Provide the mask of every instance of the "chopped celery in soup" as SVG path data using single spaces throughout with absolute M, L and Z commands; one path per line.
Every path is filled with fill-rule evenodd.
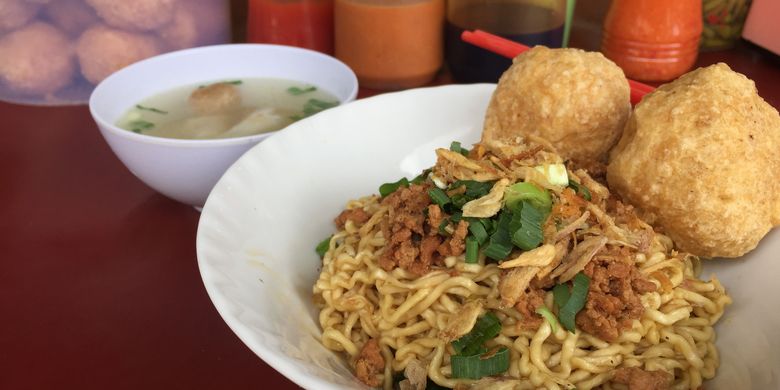
M 121 128 L 138 133 L 168 138 L 197 139 L 228 138 L 244 136 L 279 130 L 298 120 L 339 104 L 334 96 L 318 87 L 292 80 L 260 78 L 225 80 L 175 88 L 148 98 L 131 107 L 117 124 Z

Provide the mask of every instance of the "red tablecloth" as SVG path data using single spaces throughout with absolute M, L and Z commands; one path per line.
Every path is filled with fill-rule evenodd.
M 46 108 L 0 103 L 0 342 L 0 389 L 279 389 L 296 387 L 247 349 L 224 323 L 210 302 L 200 279 L 195 255 L 195 239 L 199 214 L 194 209 L 160 196 L 134 177 L 118 160 L 101 137 L 85 106 Z M 761 95 L 776 107 L 780 107 L 780 67 L 754 49 L 743 46 L 734 51 L 701 54 L 699 65 L 723 61 L 755 80 Z

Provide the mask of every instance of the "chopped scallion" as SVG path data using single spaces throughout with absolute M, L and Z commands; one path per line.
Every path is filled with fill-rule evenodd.
M 489 356 L 476 355 L 465 356 L 455 355 L 451 357 L 452 378 L 456 378 L 479 379 L 486 376 L 496 375 L 504 372 L 508 370 L 510 361 L 510 356 L 509 351 L 506 347 L 502 347 L 493 354 Z
M 559 311 L 566 303 L 569 299 L 570 295 L 569 286 L 566 284 L 557 284 L 553 289 L 553 296 L 555 305 L 557 306 Z
M 311 86 L 303 88 L 301 88 L 293 86 L 287 89 L 287 92 L 294 96 L 296 96 L 315 91 L 318 89 L 314 86 Z
M 592 199 L 591 193 L 587 187 L 574 181 L 570 179 L 569 182 L 568 187 L 572 189 L 577 194 L 583 197 L 586 201 L 591 201 Z
M 516 231 L 512 232 L 512 243 L 524 250 L 530 250 L 539 246 L 543 239 L 542 225 L 546 217 L 543 212 L 539 210 L 531 203 L 527 201 L 522 201 L 522 208 L 519 213 L 521 222 L 520 226 Z
M 323 258 L 325 254 L 328 250 L 330 245 L 330 242 L 333 236 L 331 235 L 322 241 L 317 245 L 315 249 L 316 253 L 321 257 L 319 258 Z
M 420 184 L 424 182 L 427 178 L 431 171 L 431 169 L 425 169 L 417 176 L 410 181 L 411 184 Z
M 492 235 L 491 235 L 485 248 L 483 248 L 483 253 L 489 258 L 500 261 L 506 258 L 510 253 L 512 249 L 512 243 L 509 228 L 513 216 L 511 212 L 504 211 L 499 214 L 498 220 L 495 224 L 495 230 Z
M 585 305 L 588 293 L 590 281 L 590 278 L 580 271 L 573 279 L 573 286 L 569 298 L 563 306 L 559 310 L 559 318 L 561 325 L 573 334 L 575 330 L 575 316 Z
M 523 201 L 529 202 L 536 208 L 547 213 L 551 210 L 552 204 L 552 200 L 550 194 L 544 189 L 540 188 L 534 184 L 529 182 L 519 182 L 508 187 L 505 191 L 504 199 L 506 207 L 516 213 L 516 207 Z
M 484 226 L 480 220 L 475 218 L 469 218 L 469 224 L 468 228 L 473 236 L 477 241 L 479 245 L 483 245 L 487 240 L 489 236 Z
M 379 192 L 381 197 L 385 197 L 396 191 L 401 186 L 405 187 L 409 187 L 409 180 L 404 177 L 399 180 L 395 182 L 382 184 L 379 188 Z
M 469 150 L 462 148 L 461 143 L 457 141 L 453 141 L 450 146 L 450 150 L 454 152 L 459 153 L 464 156 L 468 156 L 469 152 Z
M 479 244 L 478 240 L 472 236 L 468 236 L 465 241 L 465 263 L 477 263 L 478 260 Z
M 554 314 L 545 306 L 539 306 L 535 312 L 543 317 L 550 325 L 553 333 L 557 333 L 558 323 L 556 319 Z
M 449 204 L 451 200 L 443 190 L 439 188 L 435 187 L 428 190 L 428 194 L 432 202 L 436 203 L 440 207 L 444 207 L 445 205 Z
M 497 316 L 492 312 L 488 311 L 486 314 L 478 318 L 473 328 L 466 334 L 451 343 L 453 348 L 457 354 L 466 355 L 466 356 L 474 354 L 482 345 L 486 341 L 494 338 L 501 332 L 501 323 Z
M 449 190 L 453 190 L 465 185 L 465 191 L 464 195 L 470 200 L 476 199 L 481 197 L 487 195 L 494 185 L 494 181 L 484 182 L 477 181 L 471 180 L 458 180 L 450 185 Z
M 137 133 L 141 133 L 142 131 L 150 129 L 154 127 L 154 123 L 149 122 L 144 120 L 137 120 L 130 122 L 129 125 L 132 131 Z
M 153 107 L 149 107 L 141 105 L 142 104 L 137 104 L 136 107 L 137 109 L 142 110 L 148 111 L 160 114 L 168 114 L 168 111 L 161 110 Z

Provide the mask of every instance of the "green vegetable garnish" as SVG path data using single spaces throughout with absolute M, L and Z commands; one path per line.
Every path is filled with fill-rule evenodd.
M 588 188 L 587 187 L 576 182 L 572 180 L 569 180 L 569 182 L 568 187 L 572 189 L 575 193 L 583 197 L 586 201 L 591 201 L 592 197 L 590 192 Z
M 287 89 L 287 92 L 294 96 L 296 96 L 315 91 L 318 89 L 314 86 L 310 86 L 305 88 L 301 88 L 293 86 Z
M 508 209 L 514 211 L 520 202 L 524 201 L 528 201 L 537 209 L 548 214 L 552 207 L 552 200 L 550 194 L 545 190 L 540 188 L 534 184 L 529 182 L 520 182 L 512 185 L 507 188 L 504 193 L 505 205 Z
M 445 205 L 449 204 L 451 200 L 447 194 L 439 188 L 435 187 L 428 191 L 429 196 L 432 202 L 436 203 L 438 206 L 443 208 Z
M 427 178 L 431 171 L 430 167 L 429 169 L 422 170 L 424 171 L 410 181 L 411 184 L 420 184 L 424 182 Z
M 486 182 L 482 182 L 471 180 L 458 180 L 451 184 L 448 190 L 454 190 L 462 186 L 465 186 L 465 191 L 463 195 L 469 200 L 477 199 L 488 194 L 494 185 L 493 181 Z
M 510 230 L 512 237 L 512 243 L 524 250 L 530 250 L 539 246 L 543 240 L 542 225 L 546 217 L 545 213 L 537 209 L 533 204 L 528 201 L 523 201 L 521 209 L 519 213 L 515 212 L 515 216 L 520 215 L 520 227 L 513 231 Z M 516 220 L 513 217 L 513 222 Z
M 477 239 L 472 236 L 468 236 L 465 241 L 465 263 L 477 263 L 478 259 L 479 243 Z
M 553 333 L 556 333 L 558 328 L 558 323 L 554 314 L 545 306 L 541 306 L 534 311 L 543 317 L 550 325 Z
M 482 250 L 486 257 L 499 261 L 505 259 L 510 253 L 512 249 L 512 239 L 509 228 L 513 216 L 511 212 L 507 211 L 504 211 L 499 214 L 498 220 L 494 225 L 495 231 L 491 235 L 486 247 Z
M 505 347 L 501 347 L 492 355 L 484 357 L 478 354 L 467 356 L 455 355 L 451 357 L 452 378 L 458 378 L 479 379 L 486 376 L 490 376 L 499 374 L 508 370 L 510 361 L 510 357 L 509 350 Z
M 233 81 L 228 81 L 222 82 L 226 84 L 236 85 L 240 85 L 244 82 L 241 80 L 231 80 Z
M 322 241 L 316 246 L 315 250 L 317 254 L 318 254 L 320 258 L 323 258 L 325 254 L 328 250 L 330 245 L 330 242 L 333 236 L 331 235 Z
M 307 101 L 304 105 L 303 109 L 303 113 L 304 117 L 308 117 L 324 110 L 330 108 L 337 106 L 340 102 L 333 102 L 323 101 L 318 99 L 312 98 Z
M 405 187 L 409 187 L 409 183 L 408 178 L 404 177 L 399 180 L 395 182 L 382 184 L 379 188 L 379 192 L 381 197 L 385 197 L 396 191 L 401 186 Z
M 151 129 L 155 126 L 153 123 L 143 120 L 136 120 L 129 123 L 130 128 L 133 132 L 140 133 L 145 130 Z
M 461 143 L 457 141 L 453 141 L 450 146 L 450 150 L 454 152 L 459 153 L 464 156 L 468 156 L 469 152 L 469 150 L 462 148 Z
M 136 108 L 140 110 L 144 110 L 160 114 L 168 114 L 168 112 L 163 110 L 158 109 L 153 107 L 149 107 L 138 104 L 137 103 Z
M 471 331 L 451 343 L 453 348 L 457 354 L 464 355 L 472 355 L 480 349 L 485 341 L 492 339 L 500 333 L 501 329 L 501 323 L 497 316 L 492 312 L 488 311 L 485 315 L 479 317 Z
M 590 278 L 580 271 L 573 279 L 573 285 L 569 298 L 559 310 L 559 319 L 562 326 L 570 332 L 574 333 L 575 329 L 575 316 L 584 306 L 587 298 L 590 282 Z
M 560 310 L 570 298 L 570 293 L 568 284 L 556 284 L 553 289 L 553 296 L 555 305 L 559 308 L 557 309 Z
M 469 224 L 468 228 L 473 237 L 476 239 L 479 245 L 483 245 L 489 237 L 487 231 L 482 223 L 479 219 L 473 218 L 468 219 Z

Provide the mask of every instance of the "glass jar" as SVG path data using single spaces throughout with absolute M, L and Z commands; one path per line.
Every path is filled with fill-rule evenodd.
M 699 41 L 702 33 L 702 0 L 633 0 L 631 1 L 613 1 L 606 15 L 603 28 L 602 52 L 622 68 L 628 78 L 644 81 L 659 82 L 671 80 L 683 74 L 692 67 L 698 54 Z
M 333 54 L 333 0 L 249 0 L 248 7 L 247 30 L 247 41 L 251 43 L 269 43 L 294 46 L 306 48 L 329 54 Z
M 444 16 L 444 0 L 335 0 L 334 17 L 335 55 L 353 69 L 357 76 L 361 86 L 375 89 L 394 90 L 414 87 L 426 84 L 433 79 L 443 63 L 443 39 L 442 32 Z
M 566 0 L 516 0 L 500 1 L 468 0 L 449 0 L 447 5 L 446 22 L 446 53 L 447 63 L 454 78 L 461 82 L 496 82 L 504 71 L 511 65 L 511 60 L 464 42 L 459 38 L 464 30 L 480 29 L 530 46 L 543 45 L 550 47 L 561 47 L 566 13 Z
M 700 47 L 704 50 L 720 50 L 732 48 L 741 35 L 742 31 L 751 4 L 751 0 L 703 0 L 703 32 Z

